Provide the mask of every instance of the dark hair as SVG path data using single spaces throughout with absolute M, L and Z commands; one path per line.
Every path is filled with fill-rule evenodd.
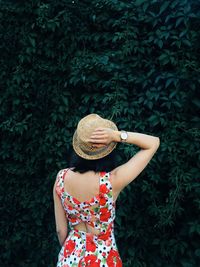
M 97 172 L 104 171 L 108 172 L 113 170 L 113 169 L 117 167 L 116 153 L 115 149 L 108 155 L 102 158 L 94 160 L 91 160 L 85 159 L 76 154 L 76 152 L 72 149 L 70 156 L 69 165 L 70 168 L 74 167 L 73 171 L 83 173 L 90 170 Z

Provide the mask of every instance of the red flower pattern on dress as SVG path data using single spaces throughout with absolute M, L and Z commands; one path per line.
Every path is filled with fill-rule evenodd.
M 100 196 L 100 205 L 104 206 L 106 204 L 107 198 L 103 196 Z
M 98 257 L 96 256 L 92 254 L 92 255 L 85 256 L 79 263 L 78 267 L 86 266 L 89 267 L 100 267 L 100 263 L 101 263 L 100 259 L 96 258 Z M 85 264 L 82 264 L 83 263 Z
M 77 232 L 75 232 L 74 235 L 75 236 L 79 238 L 82 236 Z
M 101 184 L 103 185 L 100 185 L 100 192 L 104 193 L 102 194 L 106 194 L 110 191 L 109 190 L 105 184 Z
M 83 249 L 79 249 L 75 251 L 75 254 L 78 256 L 76 257 L 80 257 L 82 250 Z
M 79 204 L 80 203 L 77 199 L 73 197 L 73 199 L 74 203 Z
M 119 256 L 119 255 L 118 251 L 111 249 L 107 258 L 107 263 L 109 267 L 122 267 L 122 262 Z
M 105 242 L 106 246 L 110 246 L 112 244 L 112 240 L 111 239 L 107 239 Z
M 73 210 L 74 208 L 70 205 L 66 204 L 66 205 L 69 210 Z
M 91 234 L 87 234 L 86 237 L 86 250 L 88 251 L 95 252 L 96 248 L 96 247 L 95 243 L 93 239 L 93 235 Z
M 75 241 L 71 240 L 70 240 L 66 242 L 64 246 L 64 256 L 66 257 L 72 253 L 72 252 L 75 248 Z
M 111 234 L 111 232 L 109 228 L 106 232 L 107 233 L 102 233 L 99 235 L 99 239 L 106 241 L 108 239 Z
M 71 218 L 71 221 L 72 223 L 77 221 L 77 218 Z
M 104 251 L 102 254 L 103 257 L 106 257 L 106 253 Z
M 101 208 L 101 212 L 100 216 L 101 220 L 105 222 L 106 221 L 107 222 L 111 215 L 110 210 L 109 212 L 108 208 Z

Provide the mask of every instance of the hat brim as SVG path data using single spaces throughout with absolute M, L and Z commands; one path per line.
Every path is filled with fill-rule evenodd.
M 85 152 L 81 146 L 81 143 L 79 139 L 77 134 L 77 130 L 75 130 L 73 137 L 73 141 L 72 143 L 74 151 L 81 157 L 85 159 L 92 160 L 99 159 L 104 157 L 111 153 L 115 148 L 117 146 L 117 142 L 112 142 L 108 145 L 106 147 L 96 148 L 93 150 Z M 117 126 L 111 121 L 107 120 L 107 122 L 110 128 L 111 128 L 114 130 L 118 130 Z

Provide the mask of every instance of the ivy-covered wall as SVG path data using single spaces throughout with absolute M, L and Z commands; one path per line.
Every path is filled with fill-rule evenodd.
M 60 248 L 55 229 L 52 191 L 57 172 L 62 168 L 68 167 L 68 159 L 73 133 L 78 122 L 82 117 L 90 113 L 97 113 L 115 122 L 120 129 L 150 134 L 160 137 L 160 147 L 149 164 L 133 183 L 122 192 L 117 202 L 116 237 L 121 256 L 125 267 L 198 267 L 200 263 L 200 223 L 199 219 L 200 205 L 199 170 L 200 148 L 199 115 L 200 101 L 197 94 L 200 84 L 200 2 L 195 0 L 150 1 L 146 0 L 86 0 L 8 1 L 2 0 L 0 4 L 1 53 L 0 80 L 1 95 L 0 102 L 1 141 L 0 158 L 1 175 L 0 184 L 1 216 L 0 239 L 0 266 L 8 267 L 55 267 Z M 122 164 L 138 151 L 137 147 L 125 144 L 118 144 L 118 163 Z

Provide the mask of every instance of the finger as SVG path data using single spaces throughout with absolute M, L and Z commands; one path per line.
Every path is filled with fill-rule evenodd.
M 103 128 L 95 128 L 97 129 L 93 130 L 93 133 L 101 133 L 105 131 L 105 129 Z
M 102 132 L 95 132 L 91 133 L 91 136 L 96 136 L 94 135 L 100 136 L 105 134 L 105 133 L 101 131 Z
M 99 127 L 95 128 L 95 131 L 103 131 L 105 129 L 102 127 Z
M 88 141 L 92 143 L 96 143 L 94 144 L 99 143 L 104 144 L 105 142 L 105 140 L 103 139 L 89 139 Z
M 106 134 L 98 133 L 94 134 L 93 134 L 89 137 L 92 138 L 103 138 L 101 139 L 106 138 Z
M 92 132 L 91 135 L 102 135 L 104 133 L 101 131 L 94 131 L 96 132 Z

